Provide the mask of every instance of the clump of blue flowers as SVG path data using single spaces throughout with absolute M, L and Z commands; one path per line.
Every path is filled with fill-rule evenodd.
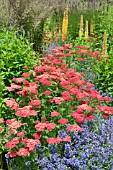
M 49 145 L 48 148 L 49 152 L 48 156 L 45 152 L 43 152 L 43 156 L 41 156 L 41 146 L 39 147 L 37 151 L 38 155 L 36 159 L 35 160 L 39 166 L 39 169 L 44 170 L 49 170 L 47 169 L 56 170 L 71 170 L 101 170 L 106 169 L 112 170 L 113 168 L 113 117 L 112 115 L 109 119 L 105 119 L 101 117 L 100 118 L 96 117 L 93 121 L 85 121 L 83 126 L 83 130 L 82 132 L 78 132 L 72 133 L 70 134 L 72 138 L 72 142 L 68 143 L 63 143 L 57 146 L 58 145 Z M 64 137 L 66 136 L 66 132 L 64 131 L 60 131 L 59 133 L 60 137 Z
M 90 121 L 85 121 L 83 127 L 83 131 L 76 132 L 72 132 L 70 133 L 63 130 L 59 130 L 59 135 L 62 139 L 66 137 L 66 135 L 70 135 L 72 139 L 71 143 L 65 142 L 55 145 L 41 146 L 41 144 L 36 146 L 36 152 L 32 153 L 32 155 L 31 156 L 27 158 L 26 162 L 24 161 L 20 163 L 15 164 L 16 158 L 13 160 L 11 160 L 12 164 L 12 170 L 18 170 L 22 168 L 22 166 L 24 170 L 113 170 L 113 117 L 112 115 L 109 119 L 105 119 L 102 117 L 98 117 L 97 115 L 94 120 Z

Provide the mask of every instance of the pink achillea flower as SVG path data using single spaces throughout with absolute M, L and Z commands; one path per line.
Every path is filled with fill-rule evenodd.
M 81 62 L 85 60 L 82 58 L 77 58 L 77 60 Z
M 2 132 L 2 128 L 0 126 L 0 132 Z
M 94 111 L 95 109 L 96 108 L 91 108 L 93 107 L 86 105 L 88 104 L 81 104 L 83 105 L 79 105 L 77 108 L 79 109 L 80 108 L 87 111 Z
M 68 132 L 69 131 L 73 131 L 72 132 L 78 131 L 82 131 L 82 128 L 76 124 L 72 124 L 74 125 L 71 125 L 66 128 Z
M 104 98 L 100 95 L 100 93 L 95 90 L 90 90 L 90 97 L 92 98 L 96 98 L 101 100 L 102 99 Z
M 33 86 L 28 86 L 30 87 L 24 87 L 24 89 L 22 90 L 24 90 L 29 93 L 29 92 L 35 94 L 39 95 L 37 94 L 39 94 L 37 88 Z M 18 94 L 19 94 L 19 93 L 18 92 Z
M 101 98 L 105 101 L 107 101 L 111 102 L 113 100 L 111 98 L 107 97 L 106 97 Z
M 12 151 L 13 152 L 8 152 L 9 157 L 13 158 L 17 156 L 17 153 Z
M 0 118 L 0 124 L 4 123 L 4 119 L 2 118 Z
M 29 153 L 29 149 L 25 147 L 26 148 L 20 148 L 17 152 L 17 156 L 27 156 Z
M 34 66 L 34 70 L 35 68 L 36 72 L 43 73 L 44 71 L 43 67 L 41 66 Z
M 94 119 L 94 115 L 90 114 L 88 114 L 85 119 L 88 120 L 93 120 Z
M 61 114 L 58 112 L 55 111 L 51 112 L 51 117 L 59 116 Z
M 17 81 L 15 82 L 20 83 L 24 82 L 25 78 L 13 78 L 12 81 Z
M 62 101 L 64 101 L 64 99 L 60 97 L 55 97 L 54 96 L 53 101 L 55 101 L 56 104 L 61 104 Z
M 22 74 L 23 77 L 28 78 L 30 77 L 30 74 L 27 72 L 26 72 Z
M 113 108 L 108 106 L 97 106 L 98 110 L 105 113 L 109 114 L 113 114 Z
M 42 94 L 49 95 L 53 94 L 52 93 L 51 91 L 47 90 Z
M 10 124 L 18 120 L 16 119 L 18 118 L 13 118 L 15 119 L 8 119 L 6 120 L 6 124 Z
M 68 134 L 66 137 L 62 139 L 62 141 L 69 142 L 71 142 L 71 138 Z
M 29 87 L 31 87 L 35 89 L 36 89 L 40 86 L 35 82 L 29 82 Z
M 41 101 L 39 100 L 32 100 L 29 104 L 30 106 L 34 106 L 34 107 L 38 108 L 42 107 L 39 105 L 41 105 Z
M 14 83 L 13 84 L 12 82 L 11 87 L 9 87 L 5 88 L 9 91 L 12 91 L 16 89 L 21 89 L 23 87 L 20 85 L 18 85 Z
M 16 135 L 19 137 L 24 137 L 25 134 L 23 130 L 22 132 L 17 133 Z
M 18 138 L 16 137 L 14 138 L 10 141 L 5 144 L 5 147 L 8 148 L 12 149 L 12 148 L 16 147 L 16 145 L 20 143 Z
M 68 49 L 72 48 L 72 45 L 70 44 L 64 44 L 63 47 L 66 48 L 70 48 Z
M 76 122 L 83 123 L 85 115 L 83 114 L 79 114 L 78 112 L 75 112 L 71 113 L 71 116 L 76 119 Z
M 39 131 L 44 131 L 45 127 L 46 127 L 46 123 L 39 123 L 35 125 L 36 130 Z
M 66 86 L 70 84 L 70 82 L 69 81 L 65 81 L 65 79 L 63 82 L 63 79 L 60 83 L 60 86 L 65 88 Z
M 52 98 L 48 100 L 48 102 L 53 103 L 54 101 Z
M 41 120 L 45 121 L 46 119 L 46 117 L 41 117 Z
M 40 144 L 40 141 L 37 139 L 28 139 L 26 144 L 28 145 L 25 147 L 28 147 L 29 151 L 32 152 L 34 151 L 36 145 Z
M 22 123 L 17 121 L 18 120 L 11 119 L 10 121 L 8 120 L 7 119 L 6 123 L 8 126 L 8 128 L 11 134 L 17 134 L 17 130 L 15 130 L 23 125 L 27 124 L 26 123 Z
M 62 118 L 58 120 L 58 124 L 59 123 L 63 125 L 67 124 L 68 122 L 69 121 L 65 118 Z
M 90 95 L 86 92 L 80 92 L 76 94 L 77 101 L 78 100 L 79 100 L 83 98 L 83 99 L 89 96 Z
M 22 143 L 26 144 L 28 140 L 28 138 L 25 138 L 21 140 L 21 144 Z
M 15 93 L 23 96 L 28 96 L 28 90 L 24 88 L 23 90 L 22 90 Z
M 28 66 L 22 66 L 22 68 L 28 68 Z
M 46 123 L 46 127 L 48 131 L 52 131 L 54 128 L 55 130 L 56 124 L 52 123 L 48 123 L 47 125 Z
M 48 86 L 51 85 L 51 82 L 44 78 L 42 78 L 38 81 L 40 82 L 44 85 Z
M 62 142 L 62 139 L 59 137 L 55 138 L 48 138 L 47 141 L 48 144 L 58 144 Z
M 85 82 L 86 88 L 94 87 L 94 84 L 93 84 L 89 82 Z
M 15 115 L 22 117 L 37 116 L 37 112 L 36 111 L 31 109 L 30 106 L 25 106 L 22 108 L 18 108 L 17 113 L 16 111 Z
M 36 139 L 40 140 L 39 139 L 41 138 L 41 134 L 42 133 L 38 132 L 33 135 L 35 138 Z
M 74 110 L 74 106 L 70 106 L 70 110 Z
M 19 105 L 18 104 L 15 100 L 16 99 L 11 98 L 8 100 L 3 101 L 5 102 L 7 107 L 8 105 L 11 109 L 12 110 L 17 110 Z

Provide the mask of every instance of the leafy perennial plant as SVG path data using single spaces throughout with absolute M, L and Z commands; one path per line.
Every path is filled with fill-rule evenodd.
M 19 78 L 13 77 L 11 86 L 7 88 L 8 92 L 15 93 L 15 98 L 12 98 L 5 100 L 6 106 L 10 107 L 9 111 L 8 120 L 0 119 L 0 134 L 1 136 L 5 134 L 6 138 L 5 142 L 3 140 L 3 145 L 5 143 L 5 147 L 8 148 L 8 153 L 10 157 L 22 156 L 26 156 L 35 151 L 35 146 L 41 143 L 43 146 L 47 146 L 47 144 L 58 144 L 64 142 L 71 142 L 71 136 L 67 135 L 65 138 L 61 138 L 58 133 L 61 128 L 70 132 L 82 131 L 81 125 L 83 124 L 84 120 L 93 120 L 95 115 L 103 114 L 103 117 L 108 118 L 113 112 L 113 108 L 105 105 L 112 100 L 110 98 L 101 96 L 100 93 L 93 89 L 94 85 L 84 80 L 85 75 L 83 73 L 75 72 L 73 68 L 68 68 L 68 65 L 64 61 L 73 55 L 71 51 L 71 45 L 66 44 L 61 47 L 51 51 L 54 53 L 48 55 L 40 61 L 40 66 L 34 66 L 32 70 L 28 71 L 27 65 L 23 67 L 27 70 L 21 75 L 23 76 Z M 7 133 L 6 128 L 9 134 L 7 137 Z M 66 125 L 70 122 L 69 126 Z

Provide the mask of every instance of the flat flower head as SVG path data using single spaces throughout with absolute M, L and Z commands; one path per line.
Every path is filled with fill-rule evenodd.
M 60 103 L 64 101 L 65 100 L 61 97 L 54 97 L 53 100 L 56 104 L 62 104 Z
M 36 139 L 40 140 L 39 139 L 41 138 L 41 134 L 42 133 L 38 132 L 33 135 L 35 138 Z
M 17 156 L 26 156 L 30 153 L 29 152 L 28 148 L 20 148 L 17 152 Z
M 67 127 L 67 131 L 71 131 L 74 132 L 78 131 L 82 131 L 82 128 L 76 124 L 72 124 L 74 125 L 71 125 Z
M 38 108 L 42 107 L 39 105 L 41 105 L 41 101 L 39 99 L 37 100 L 32 100 L 29 104 L 30 106 L 34 106 L 34 107 Z
M 71 142 L 71 138 L 68 134 L 66 137 L 62 139 L 63 141 L 67 142 Z
M 17 156 L 17 153 L 12 151 L 13 152 L 8 152 L 9 157 L 13 158 Z
M 0 124 L 4 123 L 4 119 L 2 118 L 0 118 Z
M 17 133 L 17 136 L 20 137 L 24 137 L 25 134 L 23 130 L 22 132 Z
M 35 125 L 36 130 L 39 131 L 44 131 L 45 127 L 46 127 L 46 123 L 39 123 Z
M 53 94 L 52 93 L 51 91 L 47 90 L 42 94 L 49 95 Z
M 22 117 L 37 116 L 37 112 L 34 110 L 30 109 L 30 106 L 26 106 L 22 108 L 18 108 L 17 113 L 16 111 L 15 115 Z
M 27 72 L 26 72 L 22 74 L 23 77 L 28 78 L 30 77 L 30 74 Z
M 48 138 L 47 141 L 48 144 L 58 144 L 62 142 L 62 139 L 59 137 L 55 138 Z
M 59 123 L 63 125 L 66 125 L 68 122 L 69 121 L 65 118 L 62 118 L 58 120 L 58 124 Z
M 77 60 L 81 62 L 85 60 L 82 58 L 77 58 Z
M 17 147 L 15 146 L 20 143 L 18 138 L 17 137 L 13 139 L 5 144 L 6 149 L 7 148 L 11 148 L 10 149 Z
M 51 117 L 59 116 L 61 114 L 58 112 L 55 111 L 51 112 Z
M 47 123 L 46 126 L 47 130 L 52 131 L 54 128 L 55 130 L 56 124 L 52 123 L 51 123 Z
M 21 144 L 22 143 L 26 144 L 28 140 L 28 138 L 25 138 L 21 140 Z

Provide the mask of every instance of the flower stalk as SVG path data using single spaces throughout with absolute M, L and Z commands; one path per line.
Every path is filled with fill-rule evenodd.
M 93 21 L 91 19 L 90 26 L 90 35 L 94 34 L 93 33 Z
M 85 33 L 85 37 L 87 40 L 88 36 L 88 21 L 86 21 Z
M 107 53 L 107 38 L 106 31 L 104 31 L 104 35 L 103 44 L 103 55 L 106 55 Z
M 63 22 L 62 29 L 62 40 L 63 42 L 66 41 L 67 34 L 68 22 L 68 5 L 67 5 L 64 12 Z
M 79 38 L 81 38 L 83 34 L 83 15 L 81 15 L 80 22 L 80 23 L 79 36 Z

